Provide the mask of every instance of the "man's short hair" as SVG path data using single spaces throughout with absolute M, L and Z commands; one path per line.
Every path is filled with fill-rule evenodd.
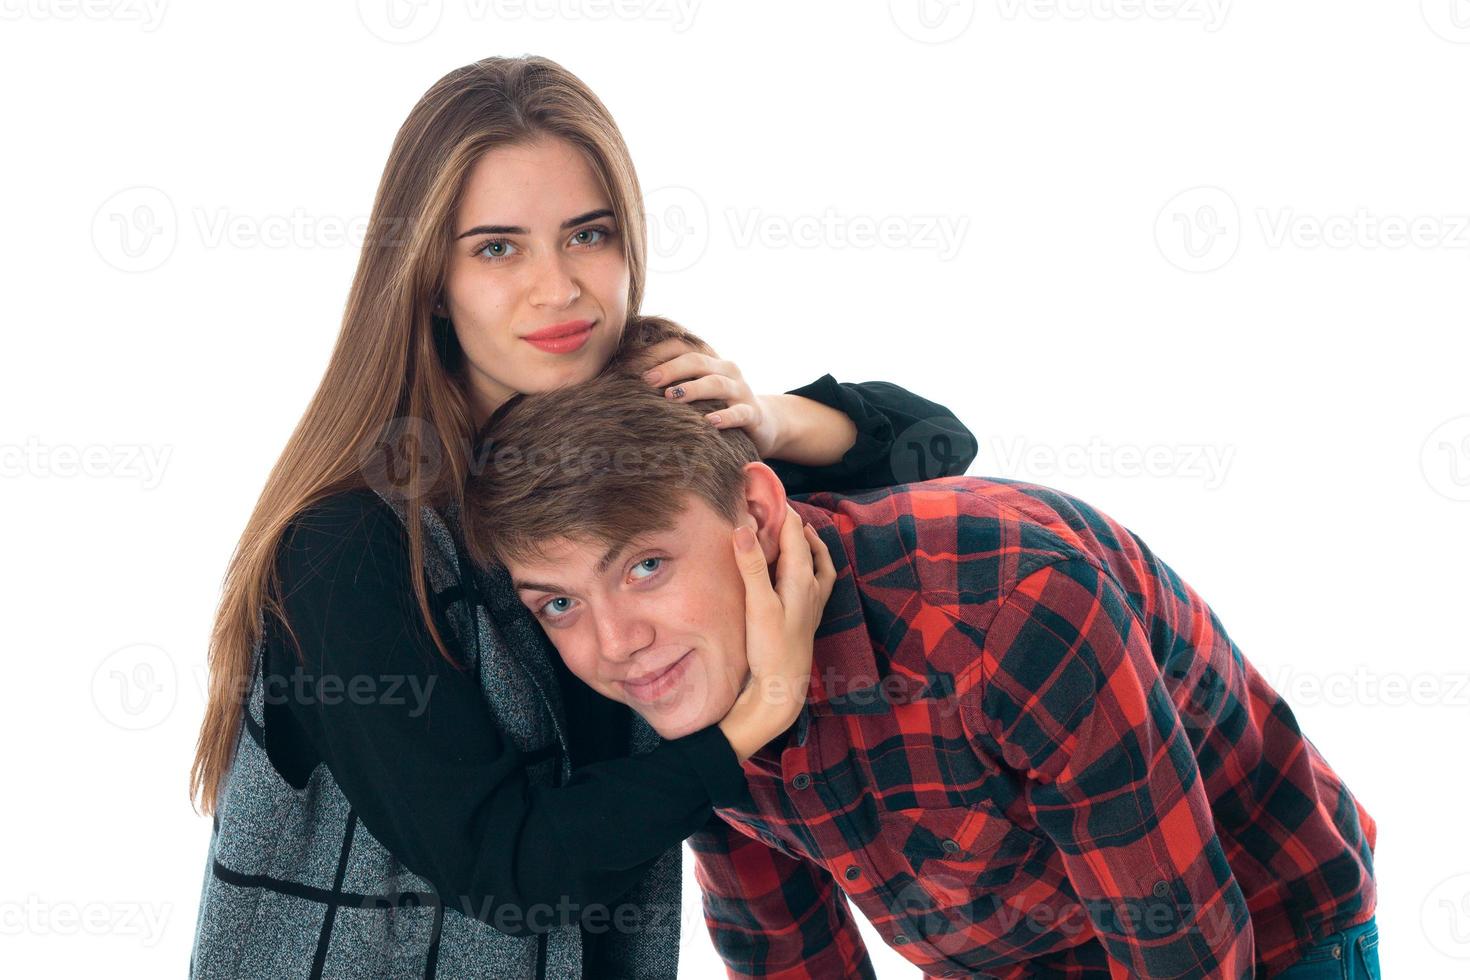
M 629 321 L 617 352 L 599 375 L 584 383 L 512 398 L 489 418 L 480 433 L 476 458 L 484 464 L 467 482 L 463 524 L 467 550 L 478 563 L 545 560 L 544 543 L 560 537 L 613 549 L 642 534 L 672 529 L 690 491 L 733 524 L 737 522 L 744 489 L 744 466 L 760 458 L 750 437 L 740 428 L 716 429 L 703 415 L 727 407 L 721 400 L 673 401 L 640 377 L 653 364 L 647 350 L 664 339 L 677 338 L 706 353 L 715 353 L 702 340 L 673 322 L 659 317 L 638 317 Z

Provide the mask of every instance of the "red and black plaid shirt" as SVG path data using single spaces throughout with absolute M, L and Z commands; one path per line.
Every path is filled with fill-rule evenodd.
M 845 496 L 821 492 L 792 503 L 827 542 L 840 576 L 817 634 L 810 700 L 797 725 L 745 763 L 750 800 L 723 810 L 692 840 L 708 926 L 732 976 L 826 979 L 874 974 L 847 902 L 854 903 L 889 944 L 930 975 L 998 977 L 1271 977 L 1295 961 L 1312 941 L 1373 915 L 1376 825 L 1300 729 L 1289 706 L 1242 656 L 1205 602 L 1132 533 L 1086 504 L 1058 491 L 1013 481 L 956 477 Z

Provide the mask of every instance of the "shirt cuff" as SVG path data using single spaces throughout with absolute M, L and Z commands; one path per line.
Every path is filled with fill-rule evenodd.
M 722 730 L 717 724 L 666 743 L 678 747 L 693 768 L 703 784 L 714 808 L 735 807 L 748 797 L 748 787 L 744 771 L 740 765 L 734 751 Z
M 895 437 L 892 422 L 885 414 L 873 410 L 859 394 L 840 383 L 829 373 L 806 385 L 785 393 L 810 399 L 842 412 L 850 417 L 856 425 L 857 433 L 855 442 L 838 463 L 819 469 L 829 476 L 864 472 L 890 453 Z

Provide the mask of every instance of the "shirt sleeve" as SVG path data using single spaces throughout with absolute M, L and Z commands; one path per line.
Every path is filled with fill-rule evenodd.
M 776 459 L 764 460 L 780 477 L 789 494 L 816 492 L 852 492 L 965 474 L 976 455 L 978 445 L 972 433 L 948 408 L 918 396 L 897 385 L 882 380 L 856 383 L 837 382 L 829 373 L 806 386 L 786 392 L 816 401 L 849 415 L 858 429 L 855 443 L 837 463 L 822 467 L 803 466 Z
M 1110 956 L 1114 977 L 1253 977 L 1254 939 L 1246 903 L 1216 835 L 1210 805 L 1188 735 L 1153 657 L 1148 632 L 1110 575 L 1081 558 L 1064 558 L 1026 575 L 993 612 L 985 629 L 978 687 L 961 699 L 961 715 L 972 735 L 980 733 L 1022 779 L 1024 797 L 1041 830 L 1057 844 L 1068 878 Z
M 689 841 L 695 860 L 696 879 L 702 891 L 705 917 L 713 942 L 731 978 L 757 977 L 778 980 L 828 980 L 832 978 L 877 979 L 863 941 L 844 896 L 824 867 L 786 854 L 749 837 L 714 815 Z
M 277 560 L 284 609 L 305 661 L 279 630 L 266 644 L 266 747 L 273 764 L 292 785 L 303 788 L 314 767 L 324 762 L 364 826 L 410 870 L 430 882 L 447 904 L 516 936 L 577 921 L 589 906 L 608 905 L 632 887 L 652 863 L 702 825 L 714 805 L 743 798 L 745 783 L 733 750 L 716 725 L 662 744 L 651 753 L 584 766 L 562 787 L 533 786 L 525 769 L 533 762 L 499 731 L 475 677 L 446 663 L 427 632 L 411 589 L 407 535 L 394 513 L 371 493 L 349 492 L 310 509 L 289 527 Z M 435 620 L 453 653 L 453 635 L 441 614 Z

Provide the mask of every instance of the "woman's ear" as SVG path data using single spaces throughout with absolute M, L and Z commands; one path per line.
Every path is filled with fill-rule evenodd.
M 774 562 L 779 555 L 781 531 L 786 517 L 787 500 L 783 484 L 774 471 L 763 462 L 755 461 L 746 464 L 744 468 L 745 488 L 745 505 L 753 523 L 757 539 L 768 563 Z

